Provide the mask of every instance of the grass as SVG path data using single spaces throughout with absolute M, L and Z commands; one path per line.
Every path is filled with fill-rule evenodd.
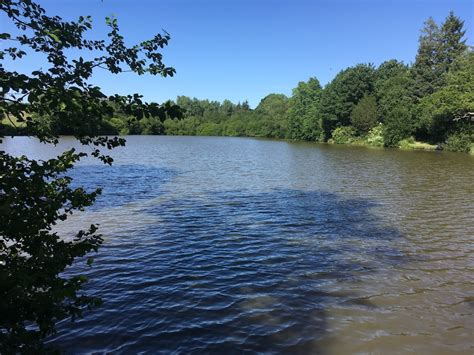
M 435 150 L 437 149 L 437 145 L 430 144 L 424 142 L 416 141 L 412 138 L 402 140 L 399 144 L 399 148 L 405 150 Z

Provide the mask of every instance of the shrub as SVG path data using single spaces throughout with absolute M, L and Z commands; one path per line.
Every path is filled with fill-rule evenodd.
M 376 126 L 371 129 L 370 130 L 367 135 L 366 140 L 367 143 L 372 146 L 376 146 L 380 147 L 384 145 L 383 132 L 384 129 L 383 124 L 380 123 L 380 124 Z
M 443 149 L 448 151 L 459 152 L 470 152 L 471 148 L 471 145 L 474 141 L 474 135 L 466 132 L 458 132 L 452 134 L 448 137 L 446 141 L 443 145 Z
M 344 144 L 351 143 L 355 140 L 356 133 L 354 128 L 350 126 L 343 126 L 341 127 L 337 127 L 332 133 L 332 139 L 334 143 L 339 144 Z
M 399 142 L 399 148 L 404 149 L 412 149 L 413 145 L 415 144 L 415 140 L 414 137 L 411 137 L 404 139 Z

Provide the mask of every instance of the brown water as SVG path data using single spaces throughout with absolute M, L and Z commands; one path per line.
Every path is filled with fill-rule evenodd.
M 128 137 L 127 147 L 114 152 L 116 162 L 112 168 L 86 161 L 73 172 L 77 182 L 88 187 L 103 185 L 105 193 L 91 210 L 72 219 L 59 230 L 65 235 L 90 222 L 99 222 L 106 241 L 94 267 L 86 271 L 91 279 L 89 290 L 105 299 L 104 307 L 87 313 L 83 321 L 60 323 L 58 335 L 50 341 L 71 353 L 104 352 L 248 353 L 257 352 L 280 353 L 424 353 L 429 354 L 474 353 L 474 157 L 463 154 L 403 151 L 236 138 L 190 137 L 143 137 Z M 2 147 L 11 152 L 46 157 L 54 152 L 30 138 L 6 139 Z M 55 152 L 75 143 L 65 138 Z

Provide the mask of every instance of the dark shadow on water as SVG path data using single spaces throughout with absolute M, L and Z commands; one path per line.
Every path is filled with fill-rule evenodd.
M 157 222 L 142 229 L 137 220 L 137 233 L 126 238 L 123 243 L 105 246 L 90 273 L 89 290 L 105 299 L 104 307 L 87 314 L 86 318 L 75 323 L 63 322 L 54 343 L 73 353 L 86 351 L 139 352 L 215 353 L 224 354 L 263 352 L 274 353 L 324 353 L 322 342 L 328 335 L 328 307 L 339 304 L 371 310 L 374 306 L 350 288 L 381 270 L 404 262 L 404 255 L 394 246 L 401 235 L 396 229 L 382 223 L 374 213 L 375 203 L 364 199 L 348 199 L 326 192 L 280 189 L 267 192 L 229 191 L 210 193 L 204 198 L 182 198 L 165 201 L 142 212 L 157 217 Z

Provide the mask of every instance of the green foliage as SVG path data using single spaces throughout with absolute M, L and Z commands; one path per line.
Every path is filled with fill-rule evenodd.
M 395 108 L 408 104 L 413 107 L 414 103 L 412 97 L 412 91 L 414 83 L 407 68 L 406 69 L 395 72 L 393 76 L 389 76 L 382 80 L 378 81 L 377 86 L 377 94 L 379 118 L 383 123 Z
M 468 153 L 471 151 L 471 147 L 474 142 L 474 132 L 457 132 L 452 134 L 451 134 L 443 145 L 443 149 L 454 152 L 463 152 Z
M 366 141 L 369 145 L 373 146 L 382 147 L 384 144 L 384 138 L 383 136 L 384 128 L 383 124 L 380 123 L 371 129 L 370 129 L 366 137 Z
M 448 72 L 451 66 L 467 49 L 466 40 L 464 38 L 466 31 L 463 30 L 464 22 L 451 11 L 442 25 L 440 31 L 439 56 L 439 61 L 444 67 L 444 72 Z
M 150 118 L 145 118 L 139 121 L 140 126 L 142 127 L 141 132 L 140 134 L 147 135 L 159 135 L 164 133 L 164 129 L 163 124 L 160 120 L 153 117 L 148 117 Z
M 288 99 L 285 95 L 281 94 L 270 94 L 263 98 L 260 102 L 255 111 L 259 114 L 272 117 L 276 117 L 280 116 L 281 117 L 286 115 L 288 108 Z
M 267 137 L 283 138 L 287 137 L 288 126 L 287 117 L 289 102 L 288 98 L 284 95 L 280 94 L 271 94 L 263 98 L 255 110 L 259 122 L 261 123 L 259 132 L 248 132 L 251 133 L 261 133 L 259 134 L 250 134 L 253 135 Z
M 379 103 L 378 108 L 380 119 L 384 124 L 383 134 L 385 146 L 397 147 L 399 141 L 413 135 L 417 126 L 417 121 L 414 113 L 415 109 L 415 104 L 411 94 L 413 86 L 413 80 L 407 70 L 399 70 L 392 76 L 383 81 L 380 81 L 378 87 Z
M 165 33 L 131 47 L 126 46 L 115 19 L 108 19 L 109 32 L 107 41 L 89 39 L 88 31 L 92 26 L 91 18 L 81 16 L 78 21 L 65 21 L 57 16 L 49 16 L 40 5 L 30 0 L 3 0 L 0 4 L 0 14 L 16 28 L 17 35 L 1 33 L 0 59 L 21 60 L 29 51 L 44 56 L 48 62 L 47 68 L 34 71 L 28 75 L 9 70 L 0 62 L 1 86 L 0 116 L 10 122 L 20 133 L 35 136 L 43 143 L 58 143 L 58 133 L 72 134 L 83 144 L 93 147 L 91 155 L 108 164 L 112 164 L 112 158 L 102 153 L 101 148 L 111 149 L 126 144 L 123 138 L 98 136 L 108 130 L 114 130 L 115 114 L 119 113 L 135 119 L 150 118 L 167 112 L 171 107 L 143 103 L 139 94 L 124 96 L 106 96 L 100 88 L 89 83 L 94 69 L 99 66 L 116 75 L 125 70 L 136 73 L 166 76 L 174 74 L 174 69 L 163 65 L 159 49 L 167 45 L 170 36 Z M 80 211 L 93 203 L 100 190 L 88 192 L 81 188 L 71 188 L 72 179 L 66 174 L 86 153 L 69 150 L 54 159 L 44 161 L 12 156 L 0 150 L 0 300 L 0 354 L 52 352 L 43 345 L 43 339 L 54 333 L 56 321 L 81 316 L 83 310 L 100 305 L 100 300 L 89 296 L 81 289 L 86 280 L 84 276 L 64 272 L 72 263 L 84 261 L 90 266 L 90 260 L 81 258 L 97 250 L 103 241 L 95 224 L 70 236 L 60 236 L 51 229 L 55 224 L 66 219 L 75 211 Z M 94 60 L 85 60 L 89 51 L 94 51 Z M 66 53 L 85 54 L 81 57 L 71 58 Z
M 399 148 L 405 150 L 418 150 L 416 149 L 425 150 L 437 150 L 439 149 L 437 145 L 433 145 L 426 143 L 416 141 L 414 137 L 410 137 L 405 139 L 404 139 L 399 142 Z
M 438 143 L 446 140 L 448 136 L 461 130 L 471 130 L 472 123 L 474 84 L 472 51 L 466 50 L 462 21 L 451 13 L 440 27 L 431 18 L 426 22 L 420 38 L 420 45 L 415 64 L 411 67 L 394 59 L 383 62 L 376 70 L 372 65 L 360 64 L 342 71 L 323 89 L 315 77 L 298 84 L 289 100 L 282 95 L 272 94 L 264 98 L 255 110 L 251 110 L 248 105 L 234 104 L 227 100 L 222 103 L 179 96 L 177 102 L 186 112 L 183 122 L 176 120 L 164 122 L 164 134 L 187 134 L 245 136 L 300 139 L 318 141 L 330 138 L 336 128 L 352 126 L 360 136 L 364 137 L 367 144 L 382 145 L 397 147 L 399 142 L 412 136 L 417 140 L 414 144 L 421 148 L 419 141 Z M 346 142 L 353 139 L 343 136 L 337 141 Z M 380 121 L 384 126 L 377 125 Z
M 430 136 L 434 141 L 441 142 L 450 134 L 461 129 L 469 129 L 473 130 L 474 123 L 472 119 L 474 111 L 474 52 L 464 52 L 452 65 L 452 70 L 447 74 L 446 79 L 447 85 L 430 95 L 423 98 L 420 102 L 418 111 L 421 118 L 421 123 L 420 128 Z
M 465 34 L 463 27 L 464 23 L 451 12 L 440 28 L 431 17 L 425 22 L 425 26 L 419 39 L 419 47 L 412 73 L 415 80 L 415 85 L 413 93 L 416 98 L 422 98 L 433 93 L 445 85 L 445 75 L 450 69 L 451 65 L 462 53 L 466 51 L 467 47 L 463 38 Z
M 419 98 L 429 95 L 442 85 L 443 81 L 443 70 L 439 64 L 440 36 L 439 28 L 435 21 L 430 17 L 425 23 L 425 25 L 419 38 L 419 46 L 418 51 L 413 69 L 413 74 L 415 81 L 415 86 L 414 95 Z
M 374 67 L 370 64 L 360 64 L 344 70 L 337 74 L 335 78 L 326 86 L 321 96 L 320 111 L 322 122 L 322 126 L 325 137 L 329 138 L 331 132 L 338 126 L 346 126 L 350 124 L 350 116 L 354 107 L 364 96 L 373 92 L 375 73 Z
M 299 82 L 297 87 L 293 91 L 293 95 L 290 100 L 289 105 L 288 118 L 289 134 L 292 139 L 301 139 L 317 141 L 321 139 L 322 132 L 321 119 L 319 112 L 320 102 L 320 98 L 322 93 L 322 89 L 319 81 L 315 78 L 311 78 L 306 82 Z
M 406 106 L 402 104 L 398 105 L 391 110 L 385 120 L 384 125 L 384 129 L 383 133 L 384 141 L 385 145 L 391 147 L 397 147 L 400 141 L 411 136 L 414 131 L 413 108 L 410 102 L 406 102 Z
M 381 122 L 393 106 L 395 100 L 397 100 L 399 95 L 406 96 L 411 96 L 413 84 L 409 71 L 409 67 L 403 63 L 392 59 L 381 64 L 377 69 L 375 78 L 374 91 L 377 103 L 378 113 L 378 118 Z
M 164 134 L 177 135 L 209 135 L 238 136 L 266 137 L 277 138 L 286 138 L 288 135 L 287 113 L 288 109 L 288 99 L 285 95 L 277 94 L 271 94 L 262 99 L 256 110 L 251 110 L 247 102 L 235 104 L 226 99 L 222 104 L 215 101 L 193 99 L 183 96 L 178 97 L 177 102 L 184 105 L 185 117 L 181 120 L 176 120 L 168 119 L 163 122 Z M 190 112 L 199 113 L 199 115 L 191 116 Z
M 407 65 L 394 59 L 391 59 L 380 64 L 376 71 L 375 78 L 375 91 L 378 96 L 383 93 L 383 86 L 386 81 L 392 78 L 403 74 L 409 69 Z
M 365 95 L 354 108 L 351 114 L 351 122 L 353 126 L 359 134 L 363 135 L 367 133 L 377 122 L 377 106 L 375 97 L 370 95 Z
M 97 227 L 93 225 L 86 231 L 79 231 L 71 241 L 65 241 L 50 229 L 59 220 L 64 220 L 76 210 L 81 210 L 93 203 L 100 190 L 88 193 L 82 188 L 70 188 L 71 178 L 62 175 L 74 165 L 84 155 L 71 150 L 65 152 L 56 159 L 40 162 L 23 157 L 16 158 L 0 151 L 0 170 L 9 174 L 2 174 L 0 204 L 2 211 L 2 222 L 0 226 L 1 243 L 0 262 L 0 293 L 3 300 L 0 304 L 1 322 L 0 348 L 3 353 L 26 352 L 42 350 L 41 339 L 54 331 L 55 321 L 68 317 L 75 318 L 82 315 L 84 307 L 90 308 L 100 304 L 100 299 L 88 296 L 80 292 L 82 286 L 87 280 L 80 275 L 65 277 L 60 274 L 77 259 L 93 251 L 97 251 L 102 241 L 101 235 L 96 233 Z M 25 324 L 36 325 L 32 328 L 27 328 Z
M 199 127 L 197 134 L 201 136 L 218 136 L 222 135 L 222 126 L 217 123 L 210 122 L 206 122 Z
M 340 126 L 342 127 L 337 127 L 332 133 L 332 141 L 337 144 L 346 144 L 354 142 L 356 136 L 356 132 L 354 128 L 350 126 Z
M 404 139 L 403 139 L 399 141 L 399 148 L 407 150 L 407 149 L 411 149 L 414 143 L 415 145 L 415 141 L 414 137 L 409 137 Z

